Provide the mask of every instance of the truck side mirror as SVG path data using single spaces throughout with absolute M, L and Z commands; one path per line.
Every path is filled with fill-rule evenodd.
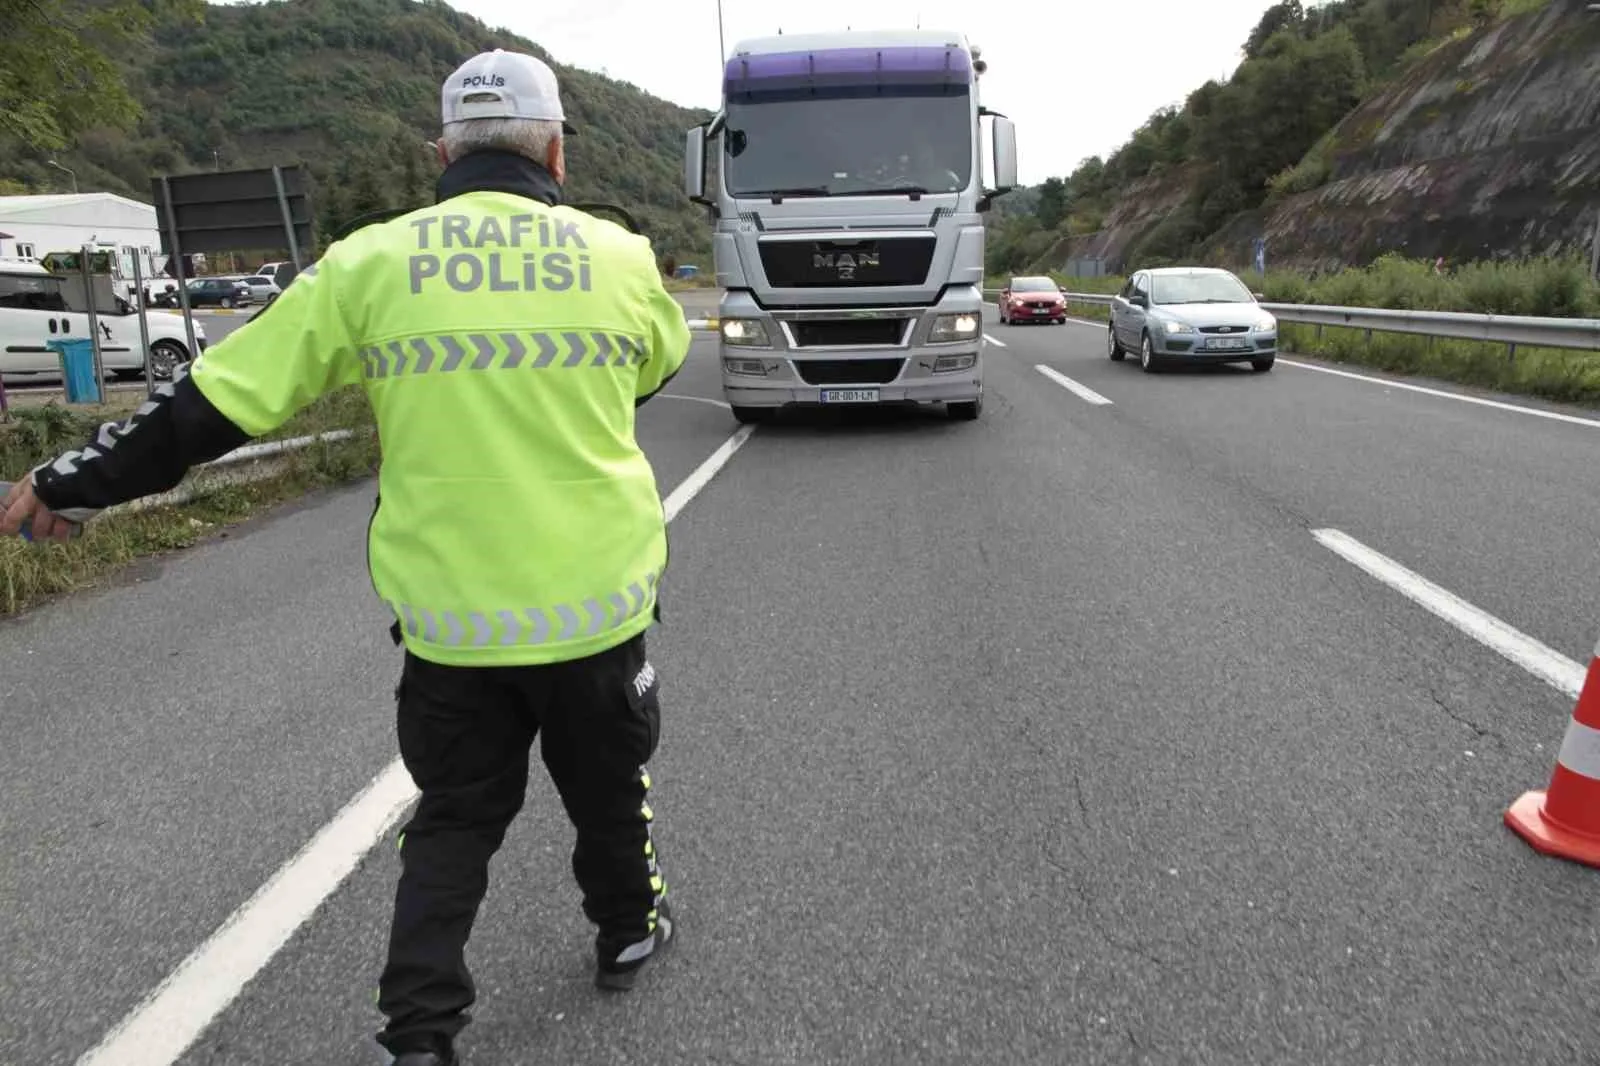
M 1013 190 L 1018 186 L 1018 157 L 1014 123 L 1007 117 L 995 116 L 992 129 L 995 187 L 994 192 L 1001 193 Z
M 683 184 L 685 193 L 691 201 L 698 203 L 708 203 L 705 197 L 706 131 L 705 126 L 698 126 L 688 129 L 685 138 L 685 153 L 683 165 Z

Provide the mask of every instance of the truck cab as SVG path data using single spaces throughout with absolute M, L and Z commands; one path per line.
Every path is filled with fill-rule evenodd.
M 719 351 L 724 395 L 738 421 L 755 422 L 787 406 L 943 403 L 953 418 L 976 419 L 982 407 L 984 213 L 994 198 L 1016 187 L 1017 156 L 1013 123 L 980 105 L 977 82 L 986 65 L 962 35 L 938 31 L 900 30 L 771 36 L 740 41 L 725 64 L 720 112 L 686 134 L 685 190 L 712 218 L 714 270 L 724 292 L 719 309 Z M 991 118 L 994 187 L 984 186 L 982 119 Z M 708 154 L 714 145 L 716 166 L 708 181 Z

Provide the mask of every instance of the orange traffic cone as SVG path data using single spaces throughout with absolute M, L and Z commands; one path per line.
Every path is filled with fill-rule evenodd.
M 1531 790 L 1520 797 L 1505 813 L 1503 822 L 1539 852 L 1600 868 L 1600 646 L 1597 646 L 1557 757 L 1548 790 Z

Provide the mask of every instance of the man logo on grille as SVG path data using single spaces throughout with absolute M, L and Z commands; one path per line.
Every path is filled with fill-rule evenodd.
M 880 263 L 879 252 L 858 252 L 856 253 L 844 253 L 836 255 L 832 253 L 813 253 L 813 267 L 817 269 L 836 269 L 839 280 L 853 280 L 857 267 L 878 267 Z

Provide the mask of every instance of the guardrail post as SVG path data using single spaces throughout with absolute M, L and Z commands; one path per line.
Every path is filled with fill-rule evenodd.
M 1518 345 L 1514 342 L 1508 344 L 1508 363 L 1514 363 L 1516 358 L 1517 346 Z

